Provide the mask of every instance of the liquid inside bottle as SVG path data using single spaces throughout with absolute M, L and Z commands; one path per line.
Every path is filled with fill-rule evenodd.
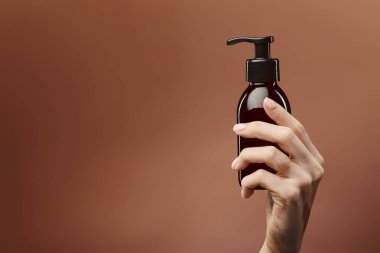
M 285 94 L 278 85 L 277 82 L 268 82 L 264 83 L 249 83 L 249 85 L 242 95 L 239 102 L 237 110 L 237 123 L 246 123 L 254 121 L 261 121 L 276 124 L 265 112 L 263 106 L 263 102 L 266 97 L 268 97 L 275 101 L 290 113 L 291 111 L 289 102 Z M 245 138 L 238 136 L 238 155 L 245 148 L 250 147 L 271 146 L 269 145 L 275 146 L 280 149 L 277 144 L 259 139 L 255 138 Z M 275 174 L 277 172 L 275 171 L 263 163 L 251 163 L 248 167 L 240 171 L 238 177 L 240 186 L 242 178 L 243 178 L 259 169 L 264 169 Z M 255 189 L 262 189 L 260 186 Z

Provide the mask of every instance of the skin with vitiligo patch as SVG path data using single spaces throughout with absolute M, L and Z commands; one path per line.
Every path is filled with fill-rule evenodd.
M 242 187 L 241 194 L 244 199 L 251 197 L 256 187 L 260 186 L 268 190 L 266 213 L 266 220 L 267 228 L 265 240 L 260 252 L 265 253 L 274 252 L 278 253 L 287 252 L 296 253 L 300 251 L 303 237 L 305 232 L 317 190 L 324 173 L 324 160 L 317 149 L 313 144 L 301 123 L 280 106 L 272 100 L 265 98 L 264 103 L 264 109 L 267 114 L 277 125 L 259 121 L 235 125 L 234 130 L 236 134 L 245 138 L 257 138 L 277 144 L 278 148 L 273 146 L 255 147 L 245 148 L 232 163 L 233 170 L 243 170 L 251 163 L 264 163 L 276 172 L 273 173 L 260 169 L 244 177 L 241 182 Z

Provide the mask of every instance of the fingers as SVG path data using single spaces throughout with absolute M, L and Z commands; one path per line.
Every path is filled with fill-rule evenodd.
M 242 187 L 241 192 L 241 196 L 245 199 L 250 197 L 254 193 L 254 189 L 258 186 L 260 186 L 268 190 L 271 195 L 280 197 L 281 201 L 286 205 L 291 203 L 295 203 L 299 202 L 301 195 L 301 188 L 294 183 L 292 183 L 287 179 L 281 178 L 263 169 L 260 169 L 255 172 L 251 174 L 244 177 L 241 183 Z
M 276 102 L 268 97 L 264 99 L 264 109 L 267 115 L 279 125 L 289 127 L 302 142 L 315 158 L 319 161 L 322 166 L 324 162 L 323 158 L 320 154 L 317 149 L 311 141 L 310 137 L 301 123 L 281 106 L 279 106 Z
M 309 159 L 311 155 L 306 147 L 289 127 L 281 126 L 259 121 L 255 121 L 247 123 L 235 125 L 233 129 L 237 135 L 247 138 L 256 138 L 276 143 L 278 144 L 280 148 L 290 155 L 292 157 L 296 158 L 296 160 L 305 161 Z
M 290 168 L 292 162 L 290 158 L 274 146 L 264 146 L 262 147 L 254 147 L 246 148 L 242 150 L 237 158 L 233 162 L 231 167 L 235 170 L 242 170 L 246 168 L 250 163 L 264 163 L 276 171 L 281 175 L 286 177 Z
M 253 173 L 244 177 L 241 182 L 241 196 L 245 199 L 250 197 L 254 192 L 254 188 L 260 186 L 272 192 L 279 194 L 286 192 L 289 187 L 283 179 L 263 169 L 259 169 Z

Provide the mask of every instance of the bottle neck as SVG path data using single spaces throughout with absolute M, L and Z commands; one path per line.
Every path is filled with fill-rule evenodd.
M 267 86 L 265 87 L 272 86 L 276 86 L 277 84 L 277 82 L 275 81 L 271 82 L 249 82 L 250 87 L 251 86 L 256 86 L 254 87 L 259 86 L 259 87 L 262 86 Z

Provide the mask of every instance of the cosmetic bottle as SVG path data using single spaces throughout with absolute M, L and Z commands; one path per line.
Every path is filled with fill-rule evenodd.
M 279 87 L 278 82 L 280 80 L 279 59 L 271 58 L 270 51 L 270 43 L 274 42 L 273 36 L 265 37 L 240 37 L 229 39 L 226 45 L 234 45 L 243 42 L 252 43 L 255 48 L 255 57 L 251 59 L 246 59 L 246 79 L 248 86 L 242 94 L 237 107 L 237 123 L 245 123 L 255 121 L 262 121 L 274 124 L 276 123 L 268 117 L 263 108 L 263 100 L 268 97 L 275 101 L 290 113 L 291 110 L 289 102 L 283 90 Z M 255 138 L 245 138 L 237 136 L 238 154 L 244 149 L 248 147 L 255 147 L 272 145 L 279 148 L 277 144 Z M 251 163 L 248 167 L 238 172 L 238 178 L 240 186 L 242 178 L 260 169 L 264 169 L 275 174 L 275 171 L 263 163 Z M 255 189 L 262 189 L 260 186 Z

